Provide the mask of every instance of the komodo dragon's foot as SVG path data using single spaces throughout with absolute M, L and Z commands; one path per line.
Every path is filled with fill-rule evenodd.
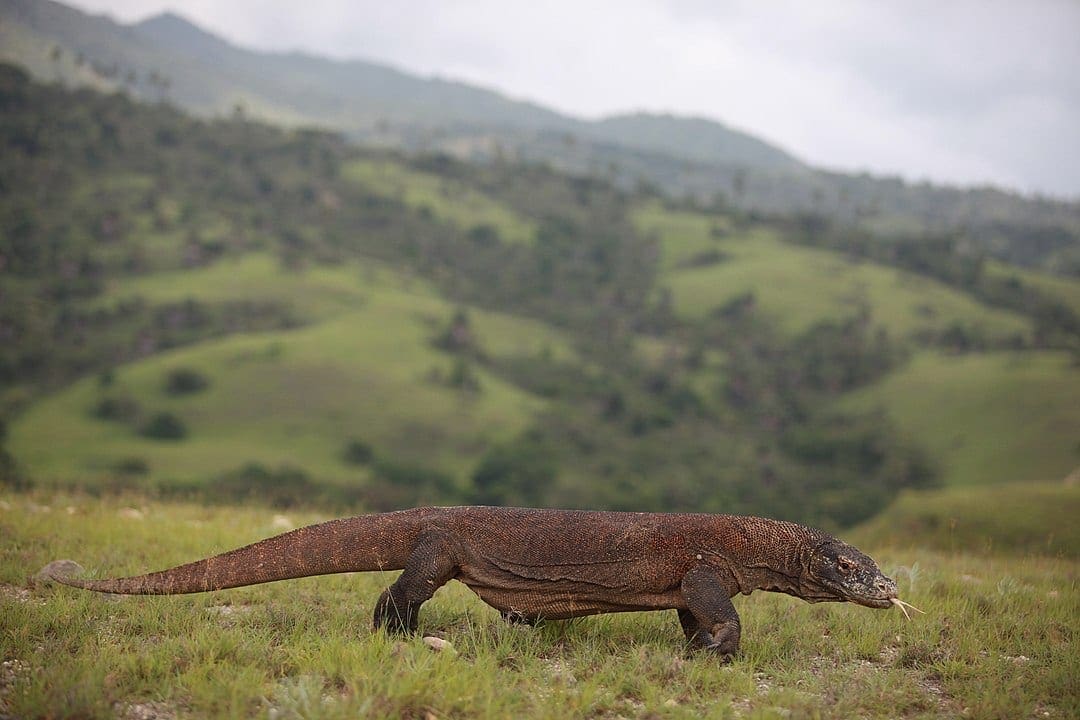
M 375 607 L 373 624 L 376 629 L 382 628 L 390 634 L 405 635 L 415 633 L 418 627 L 418 614 L 419 606 L 413 606 L 401 599 L 396 597 L 392 589 L 387 589 L 381 595 Z
M 738 653 L 738 648 L 736 644 L 733 648 L 731 641 L 712 641 L 696 640 L 688 643 L 686 653 L 687 657 L 692 657 L 700 653 L 706 653 L 717 662 L 724 664 L 733 662 Z
M 688 654 L 695 654 L 701 652 L 707 653 L 718 662 L 722 664 L 728 664 L 733 662 L 735 658 L 735 653 L 731 652 L 720 643 L 714 643 L 697 648 L 690 647 Z

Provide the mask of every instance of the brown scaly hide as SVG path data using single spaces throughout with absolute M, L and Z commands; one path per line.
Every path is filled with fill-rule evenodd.
M 483 600 L 513 620 L 561 619 L 608 612 L 676 609 L 691 645 L 715 650 L 727 659 L 738 649 L 739 621 L 730 597 L 758 589 L 788 593 L 812 601 L 854 599 L 808 575 L 812 556 L 820 566 L 822 546 L 850 548 L 849 556 L 862 558 L 864 576 L 875 579 L 881 592 L 895 594 L 895 583 L 881 575 L 873 561 L 821 531 L 784 521 L 729 515 L 639 513 L 482 507 L 418 508 L 336 520 L 295 530 L 219 555 L 160 572 L 103 581 L 54 576 L 59 582 L 96 591 L 127 594 L 172 594 L 200 592 L 329 573 L 404 569 L 398 580 L 384 592 L 375 608 L 375 625 L 402 632 L 415 630 L 419 607 L 444 583 L 455 578 L 474 590 Z

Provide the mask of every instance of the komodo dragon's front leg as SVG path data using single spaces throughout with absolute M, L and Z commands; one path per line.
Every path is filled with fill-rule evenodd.
M 679 619 L 691 649 L 702 649 L 714 654 L 726 663 L 738 653 L 741 630 L 738 614 L 730 598 L 734 593 L 727 587 L 731 581 L 714 568 L 704 564 L 697 564 L 685 574 L 681 583 L 681 592 L 688 608 L 679 610 Z
M 417 631 L 419 607 L 432 597 L 436 590 L 457 575 L 461 559 L 460 546 L 447 532 L 430 529 L 420 534 L 399 578 L 381 594 L 374 611 L 374 628 L 384 627 L 389 632 L 403 634 Z

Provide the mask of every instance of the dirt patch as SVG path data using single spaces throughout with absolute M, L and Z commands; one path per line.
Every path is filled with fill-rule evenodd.
M 177 713 L 175 708 L 163 702 L 144 702 L 140 703 L 117 703 L 113 708 L 117 717 L 123 720 L 171 720 L 176 717 Z
M 15 688 L 28 673 L 28 668 L 19 660 L 13 659 L 0 662 L 0 720 L 6 720 L 13 717 L 10 713 L 10 698 L 14 692 Z
M 45 605 L 45 600 L 35 596 L 33 592 L 25 588 L 5 583 L 0 583 L 0 596 L 8 598 L 21 603 L 31 603 L 37 605 Z
M 225 604 L 206 607 L 206 612 L 217 617 L 221 626 L 226 627 L 231 627 L 236 625 L 238 620 L 251 614 L 254 610 L 254 606 L 248 605 L 240 605 Z

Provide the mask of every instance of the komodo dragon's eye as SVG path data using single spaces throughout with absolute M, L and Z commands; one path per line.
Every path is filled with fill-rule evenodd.
M 852 561 L 845 557 L 840 557 L 837 561 L 837 568 L 840 573 L 844 575 L 848 575 L 855 569 L 855 565 Z

